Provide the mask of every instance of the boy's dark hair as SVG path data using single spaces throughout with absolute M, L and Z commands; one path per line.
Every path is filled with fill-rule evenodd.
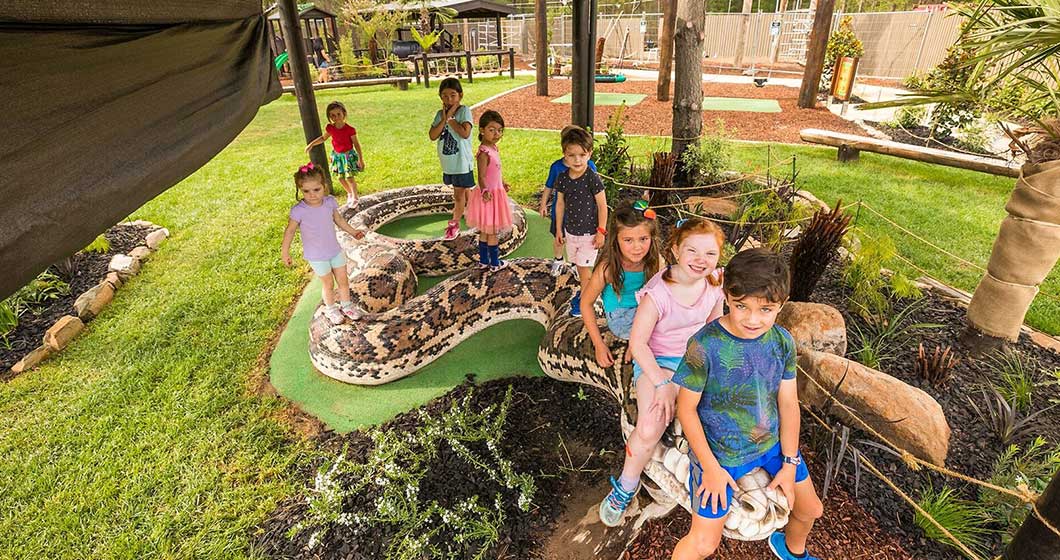
M 345 106 L 341 102 L 337 101 L 331 101 L 326 107 L 325 115 L 329 122 L 331 122 L 330 113 L 335 109 L 340 109 L 344 115 L 347 114 L 347 110 Z
M 451 89 L 455 91 L 460 94 L 463 94 L 462 86 L 458 78 L 450 77 L 442 80 L 439 86 L 438 90 L 439 94 L 445 89 Z
M 482 130 L 489 124 L 494 122 L 499 124 L 503 130 L 505 126 L 503 118 L 500 113 L 494 110 L 487 110 L 480 116 L 479 123 L 479 130 L 478 137 L 481 142 L 482 138 Z
M 765 248 L 761 247 L 742 251 L 734 256 L 725 267 L 723 289 L 726 294 L 736 299 L 741 299 L 748 296 L 762 297 L 773 303 L 781 303 L 788 299 L 790 287 L 790 275 L 787 259 Z
M 561 146 L 564 150 L 571 145 L 577 145 L 581 147 L 587 152 L 592 152 L 593 148 L 593 136 L 586 130 L 578 126 L 571 125 L 564 128 L 561 134 Z

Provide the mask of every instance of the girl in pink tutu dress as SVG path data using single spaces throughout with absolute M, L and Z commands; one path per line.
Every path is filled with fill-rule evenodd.
M 477 228 L 480 236 L 479 245 L 480 268 L 496 271 L 506 267 L 508 263 L 500 259 L 498 234 L 511 229 L 513 220 L 507 192 L 510 187 L 502 180 L 500 159 L 497 144 L 503 135 L 504 121 L 499 113 L 490 109 L 482 114 L 479 121 L 479 134 L 480 146 L 476 156 L 479 188 L 470 191 L 465 219 L 471 227 Z

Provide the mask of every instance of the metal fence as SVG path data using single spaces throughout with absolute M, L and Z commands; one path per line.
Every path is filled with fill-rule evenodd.
M 859 75 L 872 77 L 903 78 L 911 74 L 926 72 L 940 62 L 959 34 L 959 18 L 945 13 L 927 11 L 834 14 L 833 31 L 844 16 L 851 16 L 854 31 L 866 49 L 859 65 Z M 707 62 L 722 66 L 745 67 L 770 63 L 804 63 L 813 14 L 808 9 L 778 13 L 707 13 L 705 26 L 704 55 Z M 613 63 L 620 60 L 631 65 L 658 61 L 658 36 L 661 25 L 661 13 L 646 13 L 626 16 L 600 16 L 597 21 L 597 36 L 606 38 L 604 56 Z M 503 47 L 511 47 L 521 54 L 532 55 L 535 43 L 533 15 L 517 15 L 502 21 Z M 551 21 L 552 39 L 549 45 L 556 56 L 569 57 L 571 53 L 571 16 L 560 16 Z

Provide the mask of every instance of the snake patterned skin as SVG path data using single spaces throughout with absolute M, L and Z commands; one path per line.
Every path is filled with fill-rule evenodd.
M 340 232 L 339 239 L 349 261 L 350 282 L 355 302 L 369 313 L 357 322 L 331 325 L 320 306 L 310 322 L 310 357 L 317 370 L 330 377 L 350 384 L 379 385 L 413 374 L 477 332 L 510 319 L 531 319 L 544 326 L 546 332 L 538 351 L 538 361 L 546 375 L 564 382 L 582 383 L 602 389 L 623 405 L 621 428 L 628 439 L 636 418 L 636 397 L 631 391 L 632 366 L 620 362 L 606 369 L 596 364 L 592 344 L 581 318 L 570 317 L 570 299 L 580 285 L 571 272 L 552 277 L 549 259 L 519 258 L 495 273 L 477 267 L 477 234 L 466 231 L 450 242 L 440 238 L 404 240 L 380 235 L 374 230 L 393 220 L 418 215 L 451 213 L 452 190 L 437 184 L 389 190 L 362 197 L 356 212 L 347 218 L 354 227 L 368 232 L 361 241 Z M 788 510 L 783 497 L 763 490 L 770 478 L 760 468 L 737 481 L 740 488 L 725 527 L 727 537 L 759 541 L 787 523 Z M 646 485 L 653 498 L 689 508 L 687 442 L 679 435 L 674 448 L 659 444 L 644 473 L 653 485 Z M 526 237 L 527 223 L 523 209 L 512 202 L 513 229 L 500 237 L 501 254 L 513 252 Z M 452 275 L 419 296 L 415 296 L 418 274 L 430 276 Z M 599 317 L 598 323 L 615 356 L 624 355 L 625 342 L 614 337 Z

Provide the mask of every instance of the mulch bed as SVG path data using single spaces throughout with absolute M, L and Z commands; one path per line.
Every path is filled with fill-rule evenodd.
M 27 353 L 40 345 L 44 334 L 62 315 L 73 314 L 73 303 L 83 292 L 97 284 L 107 275 L 109 263 L 114 254 L 127 253 L 138 245 L 144 245 L 146 235 L 153 230 L 149 227 L 127 224 L 118 224 L 109 229 L 104 235 L 110 244 L 110 250 L 105 253 L 89 253 L 79 252 L 72 257 L 73 265 L 73 276 L 67 276 L 60 272 L 59 267 L 53 266 L 48 269 L 61 277 L 70 284 L 70 294 L 51 301 L 37 313 L 29 310 L 19 319 L 19 323 L 15 330 L 7 336 L 10 348 L 0 347 L 0 381 L 10 374 L 10 368 Z
M 884 133 L 893 141 L 917 146 L 934 148 L 959 153 L 1004 159 L 994 154 L 986 152 L 977 152 L 961 145 L 959 139 L 951 135 L 940 138 L 931 137 L 931 128 L 926 126 L 920 126 L 909 128 L 893 127 L 886 123 L 871 121 L 864 121 L 869 125 Z
M 783 112 L 777 113 L 714 111 L 703 111 L 704 130 L 710 130 L 717 119 L 723 121 L 728 136 L 736 139 L 796 143 L 800 142 L 799 131 L 804 128 L 818 128 L 855 134 L 865 133 L 858 126 L 835 115 L 823 108 L 803 109 L 797 107 L 798 89 L 772 85 L 758 88 L 751 84 L 730 84 L 704 83 L 704 96 L 764 99 L 777 99 Z M 558 130 L 571 123 L 571 108 L 569 104 L 554 103 L 550 101 L 571 91 L 570 80 L 549 80 L 549 97 L 537 97 L 534 87 L 524 88 L 491 101 L 475 110 L 475 120 L 488 108 L 503 114 L 507 127 L 514 127 Z M 626 109 L 625 133 L 667 136 L 672 133 L 673 101 L 661 102 L 655 99 L 656 81 L 628 81 L 619 84 L 595 83 L 595 91 L 605 93 L 640 93 L 648 96 L 639 103 Z M 594 116 L 596 127 L 602 131 L 616 107 L 597 105 Z

